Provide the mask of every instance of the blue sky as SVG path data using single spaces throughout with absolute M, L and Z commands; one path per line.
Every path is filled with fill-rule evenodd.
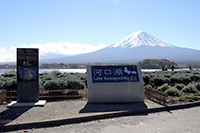
M 0 0 L 0 52 L 5 54 L 9 51 L 13 52 L 15 47 L 24 46 L 41 46 L 39 45 L 47 46 L 58 43 L 69 43 L 71 49 L 79 47 L 85 48 L 87 46 L 94 50 L 96 45 L 99 48 L 107 46 L 117 42 L 135 31 L 142 30 L 152 34 L 161 40 L 167 43 L 183 47 L 198 49 L 200 50 L 200 1 L 198 0 L 121 0 Z M 80 48 L 80 54 L 82 49 Z

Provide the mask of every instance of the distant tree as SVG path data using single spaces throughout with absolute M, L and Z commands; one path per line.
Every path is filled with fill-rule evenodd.
M 142 69 L 162 69 L 163 67 L 164 66 L 170 69 L 172 65 L 175 66 L 176 69 L 178 65 L 174 62 L 170 61 L 166 59 L 146 59 L 144 60 L 139 62 L 139 66 L 140 65 Z

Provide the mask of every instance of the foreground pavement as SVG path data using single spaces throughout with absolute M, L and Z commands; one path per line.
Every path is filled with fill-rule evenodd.
M 27 130 L 28 132 L 37 133 L 61 133 L 65 132 L 74 133 L 113 133 L 111 132 L 116 133 L 114 132 L 121 133 L 199 133 L 200 131 L 200 107 L 194 107 L 192 108 L 172 111 L 170 112 L 164 112 L 154 113 L 142 115 L 131 116 L 115 118 L 95 121 L 76 124 L 72 124 L 55 127 L 46 128 L 32 129 Z M 24 130 L 21 130 L 12 132 L 10 133 L 20 133 L 24 132 Z
M 123 111 L 136 110 L 142 110 L 151 108 L 162 107 L 162 106 L 158 104 L 146 99 L 144 103 L 139 103 L 119 104 L 87 104 L 87 100 L 71 100 L 61 101 L 47 102 L 47 104 L 43 107 L 34 107 L 30 108 L 28 107 L 10 108 L 6 108 L 6 105 L 1 105 L 0 108 L 0 126 L 14 125 L 18 124 L 33 123 L 49 121 L 53 121 L 63 119 L 77 118 L 82 117 L 93 116 L 97 115 L 106 114 Z

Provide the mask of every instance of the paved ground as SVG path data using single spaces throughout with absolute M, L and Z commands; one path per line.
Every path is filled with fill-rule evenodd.
M 6 108 L 6 105 L 1 105 L 0 108 L 0 126 L 7 125 L 17 124 L 34 122 L 47 121 L 51 120 L 64 119 L 77 117 L 94 115 L 99 114 L 110 113 L 118 111 L 133 110 L 152 108 L 162 106 L 148 100 L 145 100 L 145 103 L 122 104 L 87 104 L 87 100 L 65 100 L 67 101 L 47 102 L 47 104 L 43 107 L 23 108 Z
M 56 127 L 48 128 L 44 128 L 28 130 L 29 132 L 36 133 L 65 133 L 63 132 L 72 133 L 113 133 L 166 133 L 199 133 L 200 131 L 200 107 L 193 107 L 195 108 L 191 108 L 182 110 L 178 110 L 170 112 L 166 112 L 154 113 L 146 115 L 130 116 L 126 117 L 122 117 L 113 119 L 109 119 L 84 123 L 67 125 Z M 22 131 L 16 131 L 14 132 L 21 133 L 25 130 L 20 130 Z

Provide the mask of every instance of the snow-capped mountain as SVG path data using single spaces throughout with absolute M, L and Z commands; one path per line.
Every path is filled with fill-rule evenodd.
M 135 32 L 131 34 L 123 40 L 117 43 L 110 46 L 108 47 L 110 48 L 114 47 L 129 48 L 138 47 L 143 45 L 148 46 L 154 46 L 169 47 L 173 47 L 173 46 L 166 43 L 158 39 L 152 35 L 147 33 L 143 31 L 139 31 Z
M 169 60 L 178 62 L 181 61 L 200 61 L 199 56 L 200 58 L 200 50 L 196 50 L 187 48 L 184 48 L 178 47 L 174 45 L 170 45 L 158 39 L 152 35 L 143 31 L 138 31 L 131 34 L 124 39 L 117 43 L 111 45 L 105 48 L 90 53 L 77 55 L 74 56 L 55 59 L 49 60 L 44 60 L 41 62 L 52 63 L 104 63 L 135 63 L 144 59 L 169 59 Z

